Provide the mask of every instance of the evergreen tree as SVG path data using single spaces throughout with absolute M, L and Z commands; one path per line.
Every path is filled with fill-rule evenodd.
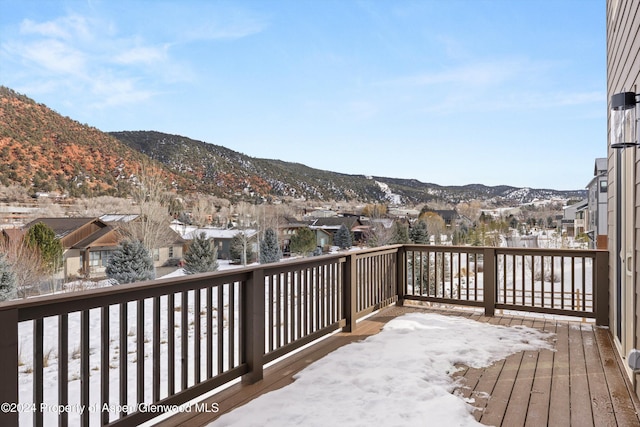
M 352 239 L 350 231 L 347 228 L 343 223 L 334 236 L 334 245 L 339 247 L 341 249 L 349 249 L 352 245 Z
M 120 284 L 131 283 L 146 280 L 151 280 L 155 278 L 155 272 L 152 259 L 149 253 L 140 240 L 124 240 L 113 253 L 106 267 L 106 273 L 108 278 L 116 280 Z
M 43 223 L 39 222 L 29 228 L 25 236 L 25 240 L 28 246 L 32 248 L 37 248 L 39 252 L 46 270 L 51 273 L 57 272 L 62 267 L 62 258 L 63 250 L 61 242 L 56 237 L 54 230 Z
M 15 275 L 11 269 L 11 267 L 4 255 L 0 254 L 0 301 L 4 301 L 9 300 L 16 298 L 17 292 L 17 286 L 16 279 Z
M 410 228 L 409 236 L 412 242 L 416 244 L 429 244 L 430 242 L 429 236 L 427 228 L 427 223 L 423 220 L 419 220 Z
M 202 232 L 194 237 L 184 256 L 185 262 L 184 270 L 188 274 L 194 274 L 215 271 L 218 269 L 217 254 L 217 250 L 210 239 L 206 238 L 206 233 Z
M 388 244 L 407 244 L 412 242 L 409 237 L 408 228 L 407 226 L 399 222 L 395 222 L 393 228 L 392 236 Z
M 264 236 L 260 243 L 260 263 L 264 264 L 269 263 L 278 262 L 282 256 L 282 253 L 279 246 L 276 232 L 270 228 L 265 231 Z
M 304 227 L 297 230 L 297 232 L 291 236 L 290 245 L 290 249 L 292 253 L 306 254 L 310 253 L 315 249 L 317 245 L 316 236 L 314 232 L 308 227 Z

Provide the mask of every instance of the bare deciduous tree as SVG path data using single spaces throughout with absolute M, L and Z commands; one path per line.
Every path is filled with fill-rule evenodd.
M 11 203 L 12 202 L 23 202 L 27 201 L 31 199 L 26 188 L 21 186 L 15 185 L 11 185 L 7 187 L 0 185 L 0 200 Z
M 210 224 L 215 209 L 212 202 L 211 198 L 205 195 L 200 195 L 198 199 L 194 201 L 191 210 L 191 219 L 196 226 L 201 227 L 205 226 Z
M 23 238 L 17 238 L 13 239 L 0 239 L 0 251 L 6 254 L 7 260 L 16 279 L 18 298 L 25 298 L 38 293 L 40 285 L 46 280 L 47 276 L 46 269 L 41 256 L 37 248 L 29 246 Z
M 444 234 L 446 230 L 446 226 L 444 221 L 441 216 L 433 212 L 426 212 L 420 216 L 420 219 L 424 221 L 427 225 L 427 231 L 430 236 L 434 236 L 435 243 L 438 244 L 440 243 L 442 234 Z
M 71 209 L 76 212 L 81 216 L 90 217 L 98 217 L 104 214 L 127 214 L 132 212 L 132 204 L 131 200 L 109 196 L 98 196 L 100 197 L 78 199 Z
M 463 202 L 459 203 L 456 207 L 457 212 L 473 221 L 477 221 L 480 215 L 482 206 L 481 202 L 477 200 L 473 200 L 469 202 Z
M 168 206 L 172 196 L 159 170 L 147 164 L 143 164 L 137 175 L 137 184 L 134 188 L 132 195 L 135 205 L 136 213 L 140 216 L 135 220 L 124 224 L 120 229 L 121 233 L 132 239 L 141 241 L 150 252 L 171 243 L 172 236 L 169 228 L 171 220 L 168 210 Z

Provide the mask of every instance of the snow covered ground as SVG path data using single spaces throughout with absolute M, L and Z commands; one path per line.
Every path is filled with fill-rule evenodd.
M 463 318 L 445 316 L 431 313 L 410 313 L 390 321 L 380 333 L 361 342 L 351 344 L 339 349 L 311 365 L 296 376 L 296 381 L 287 387 L 268 393 L 233 411 L 222 415 L 211 427 L 234 426 L 372 426 L 479 426 L 472 414 L 474 403 L 452 393 L 459 384 L 450 377 L 458 363 L 477 368 L 485 367 L 514 353 L 525 350 L 552 349 L 551 336 L 534 329 L 520 326 L 510 327 L 486 324 Z
M 99 308 L 89 311 L 90 347 L 90 389 L 91 403 L 88 408 L 81 408 L 79 399 L 80 391 L 80 313 L 71 313 L 68 317 L 69 342 L 68 347 L 69 357 L 68 361 L 70 408 L 64 411 L 68 413 L 70 425 L 79 425 L 82 410 L 90 410 L 91 425 L 98 425 L 100 413 L 100 381 L 101 318 Z M 57 405 L 58 399 L 58 317 L 44 318 L 43 331 L 43 352 L 44 406 L 43 415 L 45 425 L 56 425 L 60 409 Z M 20 322 L 19 327 L 19 377 L 19 403 L 26 405 L 33 401 L 33 344 L 34 330 L 32 322 Z M 137 334 L 136 325 L 137 308 L 135 301 L 128 305 L 127 359 L 128 363 L 128 405 L 135 409 L 136 399 Z M 119 332 L 120 324 L 118 305 L 110 307 L 110 383 L 112 390 L 110 405 L 118 406 L 119 367 L 120 350 Z M 144 336 L 145 360 L 145 401 L 151 402 L 152 366 L 152 343 L 150 339 L 153 330 L 152 299 L 147 299 L 144 304 L 145 310 Z M 218 320 L 224 324 L 223 334 L 228 335 L 228 315 L 233 315 L 237 323 L 237 300 L 230 301 L 228 284 L 223 288 L 223 311 L 212 313 L 214 324 L 211 333 L 216 336 Z M 160 350 L 163 361 L 168 359 L 167 296 L 161 298 L 161 341 Z M 195 342 L 193 322 L 195 318 L 192 296 L 189 305 L 189 345 L 192 349 Z M 111 286 L 107 280 L 96 283 L 69 283 L 68 288 L 86 289 L 98 287 Z M 181 326 L 181 294 L 176 294 L 174 320 L 176 326 Z M 19 416 L 21 426 L 32 426 L 32 414 L 30 410 L 21 410 Z M 180 362 L 181 352 L 180 327 L 174 332 L 176 363 Z M 162 396 L 166 397 L 168 379 L 166 375 L 161 375 Z M 221 260 L 219 270 L 241 267 Z M 185 276 L 183 269 L 178 269 L 162 278 Z M 225 348 L 223 365 L 228 369 L 228 352 Z M 193 384 L 193 365 L 189 373 L 189 384 Z M 217 291 L 213 296 L 213 306 L 218 306 Z M 201 342 L 207 334 L 206 327 L 202 328 Z M 179 389 L 180 373 L 176 377 L 176 388 Z M 113 421 L 118 411 L 110 410 Z M 230 310 L 230 306 L 235 306 L 235 310 Z M 206 367 L 203 359 L 203 372 Z

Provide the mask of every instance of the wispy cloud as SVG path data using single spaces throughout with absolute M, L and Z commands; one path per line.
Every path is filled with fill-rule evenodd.
M 377 83 L 376 86 L 393 88 L 398 91 L 410 92 L 414 94 L 413 98 L 418 103 L 417 110 L 426 113 L 432 113 L 444 115 L 459 113 L 463 111 L 493 111 L 556 108 L 564 106 L 594 104 L 605 98 L 603 91 L 557 90 L 557 76 L 565 65 L 548 61 L 535 61 L 525 58 L 506 58 L 490 61 L 472 61 L 435 70 L 396 78 Z
M 3 44 L 3 51 L 30 64 L 41 73 L 45 73 L 53 72 L 59 75 L 63 75 L 78 76 L 84 73 L 86 66 L 86 56 L 82 51 L 69 44 L 59 40 L 53 39 L 40 39 L 29 42 L 9 41 Z
M 99 109 L 103 108 L 129 104 L 133 104 L 148 100 L 157 94 L 154 91 L 141 88 L 136 80 L 129 78 L 112 78 L 109 76 L 104 76 L 98 80 L 92 88 L 95 96 L 96 101 L 91 103 L 91 107 Z
M 168 59 L 168 44 L 160 47 L 150 46 L 137 46 L 129 48 L 118 54 L 113 58 L 114 62 L 122 64 L 126 64 L 145 63 L 149 64 L 164 61 Z
M 249 18 L 245 19 L 222 23 L 212 19 L 203 22 L 197 27 L 193 27 L 184 33 L 185 37 L 185 41 L 208 40 L 233 39 L 238 39 L 253 35 L 262 32 L 267 26 L 265 21 L 259 19 Z
M 237 3 L 230 6 L 217 2 L 198 2 L 186 8 L 179 3 L 168 3 L 160 4 L 155 12 L 162 17 L 170 16 L 174 18 L 171 24 L 165 30 L 166 34 L 170 34 L 172 39 L 178 43 L 188 43 L 200 41 L 230 40 L 243 38 L 263 32 L 269 25 L 269 17 L 244 8 Z
M 140 83 L 144 75 L 154 71 L 137 67 L 138 64 L 157 64 L 167 60 L 167 48 L 163 46 L 158 47 L 146 43 L 141 38 L 113 32 L 114 25 L 110 22 L 77 14 L 72 14 L 40 23 L 26 18 L 20 23 L 18 34 L 0 44 L 5 61 L 20 64 L 22 79 L 29 87 L 48 92 L 63 89 L 68 96 L 73 98 L 75 102 L 90 108 L 107 105 L 111 106 L 145 100 L 152 96 L 154 90 Z
M 525 59 L 508 59 L 468 63 L 449 66 L 441 66 L 439 70 L 433 71 L 428 71 L 383 82 L 384 85 L 415 86 L 424 86 L 448 84 L 454 87 L 476 88 L 499 85 L 507 81 L 537 73 L 548 65 L 532 62 Z
M 45 37 L 55 38 L 69 40 L 85 40 L 89 38 L 92 33 L 90 29 L 91 26 L 87 18 L 76 14 L 72 14 L 67 16 L 58 18 L 54 20 L 45 22 L 35 22 L 29 19 L 23 20 L 20 25 L 20 33 L 24 35 L 37 35 Z
M 173 7 L 182 14 L 168 14 L 163 9 L 156 18 L 161 21 L 172 15 L 173 21 L 165 26 L 148 25 L 149 20 L 154 23 L 154 11 L 150 11 L 150 18 L 140 20 L 135 16 L 142 11 L 132 10 L 129 19 L 137 24 L 133 27 L 110 19 L 109 15 L 92 11 L 85 14 L 74 12 L 44 21 L 25 19 L 16 24 L 17 31 L 0 41 L 0 59 L 4 64 L 5 72 L 12 75 L 12 85 L 19 90 L 25 86 L 50 93 L 63 88 L 66 95 L 73 103 L 93 109 L 147 101 L 154 96 L 167 91 L 170 85 L 195 79 L 193 59 L 179 59 L 178 51 L 184 44 L 221 39 L 237 39 L 263 31 L 267 24 L 265 20 L 237 10 L 215 10 L 207 3 L 203 3 L 204 11 L 193 7 L 179 9 L 176 5 L 158 5 L 159 8 Z M 32 96 L 42 92 L 32 91 Z M 17 71 L 12 73 L 9 66 Z

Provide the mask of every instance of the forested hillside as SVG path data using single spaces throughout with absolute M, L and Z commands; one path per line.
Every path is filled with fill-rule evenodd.
M 166 134 L 154 131 L 125 131 L 108 134 L 58 113 L 8 88 L 0 86 L 0 182 L 4 186 L 18 185 L 26 188 L 33 194 L 40 192 L 56 192 L 73 197 L 107 195 L 128 196 L 144 163 L 149 164 L 163 176 L 168 188 L 181 193 L 205 193 L 234 200 L 267 201 L 277 198 L 290 198 L 322 201 L 339 200 L 381 203 L 416 203 L 433 202 L 454 203 L 476 199 L 503 202 L 527 202 L 535 199 L 556 197 L 573 198 L 584 196 L 584 190 L 570 191 L 539 190 L 506 186 L 489 187 L 479 184 L 463 186 L 443 186 L 425 183 L 416 180 L 343 174 L 311 168 L 302 164 L 273 159 L 259 159 L 216 145 L 182 136 Z

